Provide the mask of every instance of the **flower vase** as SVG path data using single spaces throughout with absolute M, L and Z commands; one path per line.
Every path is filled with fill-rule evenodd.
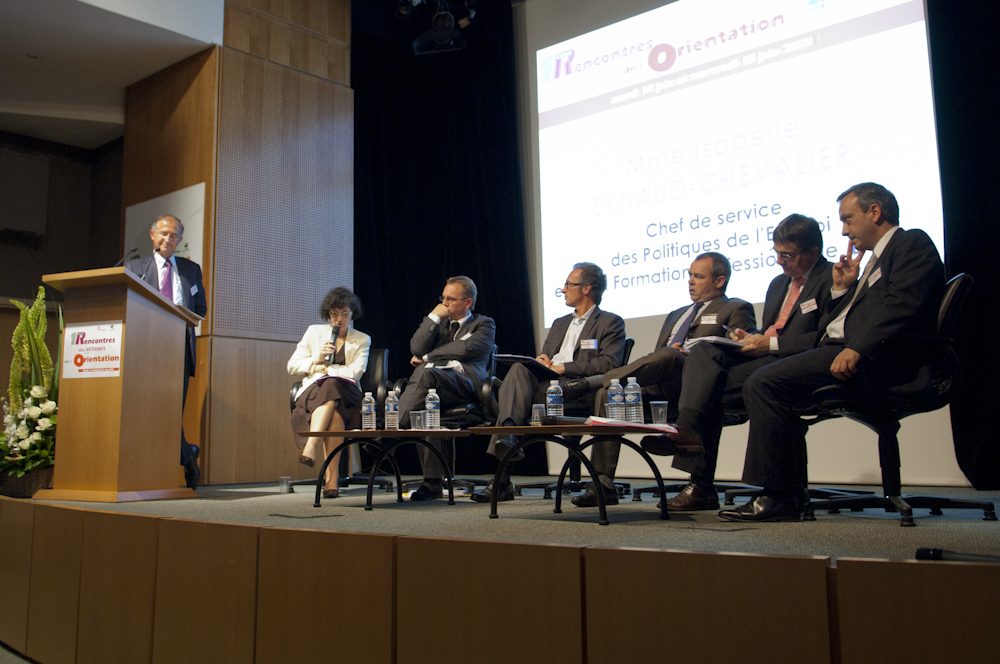
M 41 489 L 50 488 L 54 467 L 49 467 L 33 470 L 20 477 L 13 477 L 5 472 L 0 472 L 0 495 L 17 498 L 31 498 L 35 492 Z

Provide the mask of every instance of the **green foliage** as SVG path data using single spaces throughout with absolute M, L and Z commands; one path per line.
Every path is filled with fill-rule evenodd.
M 13 358 L 11 363 L 8 393 L 9 402 L 12 410 L 21 410 L 27 386 L 41 385 L 55 399 L 57 395 L 53 389 L 55 371 L 51 355 L 45 343 L 45 338 L 47 325 L 44 286 L 39 286 L 35 300 L 30 307 L 17 300 L 10 300 L 20 311 L 19 324 L 15 327 L 12 337 Z
M 0 472 L 20 477 L 33 470 L 54 465 L 58 380 L 51 355 L 45 344 L 47 322 L 44 295 L 44 288 L 40 286 L 35 300 L 31 306 L 12 300 L 20 312 L 20 318 L 12 336 L 13 354 L 7 398 L 3 404 L 4 426 L 0 436 Z M 60 309 L 59 316 L 61 331 L 62 317 Z

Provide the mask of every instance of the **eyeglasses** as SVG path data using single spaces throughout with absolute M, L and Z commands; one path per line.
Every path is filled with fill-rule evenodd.
M 463 301 L 471 298 L 466 297 L 458 298 L 443 295 L 438 298 L 441 303 L 446 305 L 455 302 Z
M 331 310 L 329 313 L 329 318 L 332 319 L 344 320 L 352 318 L 352 311 L 348 309 L 346 310 Z
M 563 286 L 563 290 L 565 290 L 572 287 L 579 287 L 583 285 L 583 283 L 581 282 L 572 282 L 566 281 Z
M 776 256 L 780 259 L 784 261 L 790 261 L 796 258 L 803 253 L 802 251 L 794 252 L 780 252 L 775 249 Z

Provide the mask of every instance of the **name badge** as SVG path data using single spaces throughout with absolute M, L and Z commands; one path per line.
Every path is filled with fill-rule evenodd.
M 815 298 L 812 298 L 808 300 L 800 303 L 800 310 L 802 314 L 806 314 L 813 311 L 817 310 L 818 307 Z
M 598 350 L 598 339 L 580 339 L 580 348 L 586 350 Z
M 867 281 L 869 289 L 882 277 L 881 268 L 877 267 L 869 276 Z
M 198 290 L 198 289 L 197 285 L 193 286 L 192 286 L 190 290 L 190 294 L 193 296 L 197 294 Z
M 472 335 L 472 333 L 471 332 L 467 332 L 467 333 L 460 337 L 459 340 L 464 341 L 468 340 Z
M 717 324 L 717 314 L 710 314 L 701 316 L 699 324 L 708 325 L 713 325 Z

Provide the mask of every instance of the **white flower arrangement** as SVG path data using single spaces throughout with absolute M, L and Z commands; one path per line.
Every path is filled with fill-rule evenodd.
M 58 408 L 55 402 L 47 399 L 46 390 L 41 386 L 31 386 L 30 397 L 24 400 L 24 407 L 15 414 L 9 413 L 9 405 L 5 399 L 3 405 L 4 419 L 4 429 L 0 437 L 0 473 L 7 473 L 15 477 L 20 477 L 34 469 L 50 466 L 54 463 L 55 435 Z M 40 405 L 34 404 L 40 400 Z

